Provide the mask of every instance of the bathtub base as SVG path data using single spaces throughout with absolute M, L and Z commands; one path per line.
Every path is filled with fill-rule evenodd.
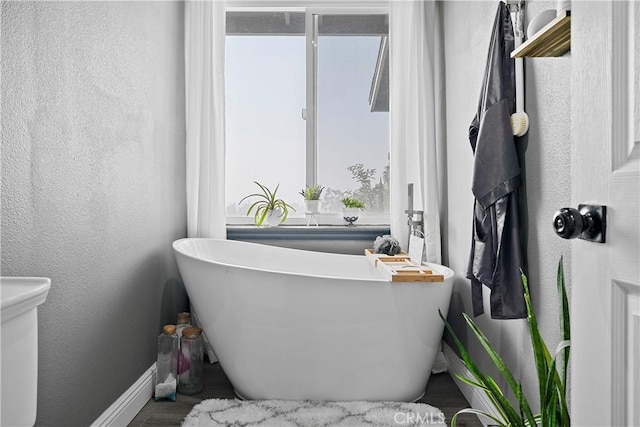
M 253 399 L 248 399 L 246 398 L 234 388 L 234 392 L 236 395 L 240 400 L 247 401 L 251 400 Z M 417 402 L 423 398 L 425 394 L 425 392 L 424 391 L 421 395 L 416 398 L 409 401 L 409 403 L 415 403 Z M 263 400 L 265 399 L 260 399 Z

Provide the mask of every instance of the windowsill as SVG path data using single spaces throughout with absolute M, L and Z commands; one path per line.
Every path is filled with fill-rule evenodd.
M 352 226 L 340 225 L 324 225 L 318 226 L 312 225 L 308 226 L 300 225 L 282 225 L 275 227 L 264 228 L 253 225 L 227 225 L 227 238 L 231 240 L 321 240 L 325 241 L 332 240 L 336 241 L 343 240 L 365 240 L 373 242 L 377 236 L 386 235 L 390 234 L 390 227 L 387 225 L 356 225 Z

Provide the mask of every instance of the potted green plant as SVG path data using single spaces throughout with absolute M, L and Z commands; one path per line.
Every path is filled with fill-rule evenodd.
M 458 412 L 452 417 L 451 426 L 455 427 L 457 416 L 462 413 L 471 413 L 485 416 L 501 426 L 536 426 L 553 427 L 570 425 L 570 415 L 567 403 L 567 377 L 570 352 L 570 330 L 569 305 L 564 281 L 563 262 L 561 257 L 557 272 L 557 285 L 560 298 L 560 327 L 562 340 L 552 356 L 538 329 L 536 316 L 532 308 L 530 294 L 526 276 L 522 273 L 522 279 L 527 310 L 527 319 L 537 375 L 540 400 L 540 412 L 535 415 L 523 392 L 521 383 L 517 382 L 514 376 L 474 321 L 465 312 L 463 315 L 468 325 L 487 353 L 518 401 L 516 406 L 509 400 L 493 378 L 480 370 L 471 358 L 465 347 L 456 335 L 451 326 L 440 312 L 440 316 L 451 334 L 461 357 L 473 378 L 455 375 L 462 381 L 483 391 L 491 402 L 496 415 L 473 409 L 464 409 Z
M 343 219 L 347 222 L 349 226 L 352 226 L 354 222 L 358 220 L 361 210 L 365 208 L 364 203 L 357 199 L 349 196 L 346 196 L 341 200 L 343 204 L 342 213 Z
M 249 207 L 246 215 L 249 216 L 255 208 L 254 217 L 254 221 L 257 226 L 262 226 L 266 220 L 267 224 L 271 226 L 276 226 L 285 221 L 289 213 L 289 209 L 295 211 L 294 208 L 283 200 L 277 197 L 277 192 L 279 188 L 279 183 L 273 191 L 256 181 L 253 182 L 261 189 L 262 193 L 254 193 L 247 196 L 240 200 L 239 204 L 246 199 L 257 196 L 258 200 L 252 203 Z
M 308 214 L 317 214 L 319 211 L 320 197 L 324 187 L 317 184 L 307 185 L 303 190 L 299 192 L 304 198 L 305 212 Z

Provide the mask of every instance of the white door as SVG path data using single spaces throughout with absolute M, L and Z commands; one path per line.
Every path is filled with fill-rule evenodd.
M 572 6 L 572 45 L 571 50 L 572 72 L 572 204 L 593 203 L 607 206 L 606 243 L 594 243 L 576 239 L 572 245 L 571 306 L 572 314 L 571 411 L 573 425 L 640 425 L 640 167 L 640 25 L 640 1 L 573 1 Z

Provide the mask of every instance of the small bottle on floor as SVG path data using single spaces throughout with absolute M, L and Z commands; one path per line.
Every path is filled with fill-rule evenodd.
M 191 322 L 191 314 L 188 312 L 182 312 L 177 314 L 176 333 L 179 341 L 182 336 L 183 330 L 187 328 L 192 327 Z M 180 341 L 178 345 L 180 348 Z
M 177 370 L 178 350 L 178 338 L 176 334 L 176 325 L 164 325 L 162 334 L 158 336 L 158 346 L 157 367 L 154 394 L 155 401 L 162 400 L 176 401 Z
M 179 364 L 178 368 L 179 372 L 178 391 L 180 394 L 189 395 L 195 394 L 203 390 L 203 345 L 202 328 L 192 327 L 186 328 L 182 331 L 181 346 L 179 357 Z

